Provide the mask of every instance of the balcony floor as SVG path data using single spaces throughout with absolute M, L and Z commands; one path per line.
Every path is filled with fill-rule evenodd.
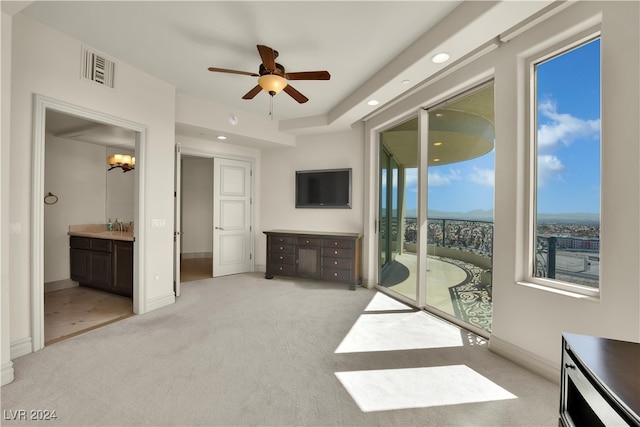
M 490 331 L 491 321 L 491 286 L 482 286 L 481 280 L 483 269 L 462 261 L 444 257 L 428 256 L 427 261 L 427 304 L 439 310 L 482 329 Z M 406 252 L 397 256 L 395 260 L 399 265 L 393 268 L 403 268 L 407 270 L 404 280 L 398 282 L 392 281 L 385 285 L 386 274 L 382 281 L 383 286 L 399 294 L 416 301 L 417 259 L 416 254 Z

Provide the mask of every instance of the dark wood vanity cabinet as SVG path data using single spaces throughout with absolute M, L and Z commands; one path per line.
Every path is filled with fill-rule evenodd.
M 265 231 L 267 238 L 267 264 L 265 278 L 269 279 L 276 275 L 331 281 L 349 284 L 352 291 L 362 281 L 361 264 L 361 247 L 362 235 L 358 233 L 331 233 L 281 230 Z
M 133 293 L 133 242 L 75 236 L 70 236 L 70 275 L 72 280 L 77 282 L 81 285 L 124 296 L 132 297 Z

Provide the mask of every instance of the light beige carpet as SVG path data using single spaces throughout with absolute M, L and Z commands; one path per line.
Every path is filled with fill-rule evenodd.
M 260 272 L 185 283 L 176 304 L 144 315 L 134 316 L 50 346 L 14 360 L 15 382 L 2 387 L 2 412 L 37 409 L 56 411 L 57 419 L 47 422 L 3 420 L 2 425 L 141 425 L 150 426 L 169 425 L 370 426 L 435 426 L 458 425 L 481 426 L 557 426 L 559 387 L 490 352 L 484 340 L 423 313 L 411 309 L 372 290 L 359 288 L 354 292 L 339 284 L 276 278 L 266 281 Z

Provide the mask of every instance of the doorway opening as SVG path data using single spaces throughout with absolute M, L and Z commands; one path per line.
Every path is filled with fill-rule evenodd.
M 33 162 L 32 294 L 32 348 L 37 351 L 50 344 L 141 312 L 144 291 L 141 287 L 139 260 L 144 246 L 143 231 L 136 226 L 142 216 L 141 196 L 143 180 L 139 178 L 144 169 L 143 143 L 147 132 L 144 127 L 128 121 L 37 95 L 35 99 Z M 107 159 L 117 151 L 137 157 L 136 167 L 125 174 L 118 170 L 108 171 Z M 110 217 L 121 227 L 117 236 L 106 229 Z
M 181 159 L 181 209 L 180 281 L 185 282 L 213 278 L 213 235 L 212 231 L 213 217 L 213 159 L 209 158 L 190 155 L 183 155 Z
M 176 143 L 174 251 L 174 287 L 176 296 L 180 296 L 182 282 L 186 282 L 253 271 L 253 172 L 253 159 L 241 158 L 234 158 L 182 147 Z

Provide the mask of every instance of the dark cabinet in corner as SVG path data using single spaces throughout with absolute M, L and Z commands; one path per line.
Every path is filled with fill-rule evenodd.
M 128 241 L 104 239 L 74 236 L 70 236 L 70 275 L 72 280 L 76 281 L 81 285 L 132 298 L 133 292 L 133 241 Z
M 267 264 L 265 278 L 270 279 L 276 275 L 306 278 L 344 283 L 349 284 L 352 291 L 362 280 L 361 259 L 362 235 L 358 233 L 334 233 L 299 231 L 275 230 L 263 232 L 267 235 Z

